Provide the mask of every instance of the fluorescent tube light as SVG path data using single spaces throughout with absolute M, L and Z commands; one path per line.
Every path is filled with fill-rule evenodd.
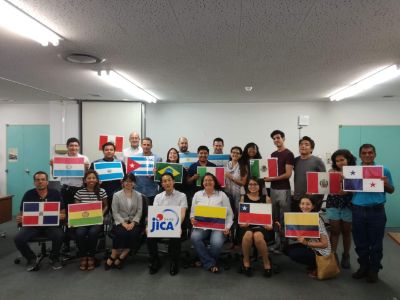
M 394 78 L 400 75 L 400 71 L 396 65 L 387 66 L 382 68 L 373 74 L 369 74 L 360 80 L 348 86 L 329 96 L 331 101 L 339 101 L 345 98 L 351 97 L 364 91 L 374 86 Z
M 152 95 L 145 90 L 123 76 L 117 72 L 112 70 L 110 71 L 100 71 L 98 74 L 100 77 L 102 79 L 112 86 L 122 89 L 126 92 L 133 96 L 137 99 L 146 101 L 149 103 L 157 103 L 157 98 Z
M 59 42 L 62 38 L 45 26 L 30 16 L 7 1 L 3 0 L 0 0 L 0 26 L 4 27 L 9 30 L 17 34 L 22 36 L 33 40 L 39 43 L 43 46 L 48 46 L 49 42 L 55 46 L 58 46 Z

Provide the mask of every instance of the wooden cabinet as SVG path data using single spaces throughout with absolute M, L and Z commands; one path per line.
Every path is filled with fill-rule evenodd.
M 0 194 L 0 224 L 3 223 L 7 222 L 12 220 L 12 201 L 13 195 L 9 196 L 1 196 Z

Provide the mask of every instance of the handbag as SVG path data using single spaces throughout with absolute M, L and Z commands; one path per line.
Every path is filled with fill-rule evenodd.
M 325 256 L 320 255 L 316 255 L 317 273 L 317 278 L 320 280 L 330 279 L 335 277 L 340 273 L 340 269 L 339 268 L 334 254 L 331 252 L 329 255 Z

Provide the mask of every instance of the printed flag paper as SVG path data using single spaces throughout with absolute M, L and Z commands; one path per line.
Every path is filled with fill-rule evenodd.
M 135 176 L 153 176 L 154 164 L 154 156 L 133 156 L 127 158 L 127 173 L 129 173 L 133 172 Z
M 181 234 L 181 208 L 178 206 L 148 206 L 148 225 L 147 238 L 180 238 Z
M 101 181 L 106 181 L 117 180 L 122 179 L 124 175 L 123 171 L 122 164 L 121 162 L 116 161 L 114 162 L 95 162 L 94 165 L 94 170 L 98 173 L 100 182 Z
M 105 143 L 110 142 L 114 143 L 116 152 L 123 152 L 124 137 L 123 136 L 109 135 L 100 135 L 99 138 L 99 150 L 102 151 L 102 147 Z
M 213 163 L 217 166 L 225 166 L 228 164 L 230 157 L 230 155 L 228 154 L 210 154 L 208 157 L 208 161 L 212 162 Z
M 272 207 L 270 203 L 265 204 L 255 203 L 240 203 L 239 211 L 239 215 L 238 224 L 244 224 L 261 225 L 263 226 L 272 225 Z
M 198 161 L 198 155 L 199 154 L 190 152 L 182 153 L 180 151 L 179 156 L 179 161 L 186 169 L 190 167 L 190 165 Z
M 284 213 L 285 233 L 285 237 L 300 237 L 298 236 L 309 238 L 320 238 L 319 225 L 319 213 Z
M 383 166 L 370 165 L 372 166 L 343 166 L 343 174 L 344 178 L 343 183 L 343 191 L 360 192 L 384 192 L 384 184 L 382 179 L 383 175 Z
M 69 157 L 65 156 L 67 157 L 54 157 L 53 160 L 53 177 L 83 177 L 84 175 L 85 170 L 84 163 L 84 157 Z
M 338 194 L 341 189 L 341 180 L 342 176 L 340 172 L 307 172 L 307 194 Z
M 182 164 L 172 163 L 158 163 L 160 162 L 156 163 L 156 167 L 157 171 L 156 172 L 154 181 L 159 182 L 161 181 L 161 176 L 165 173 L 171 173 L 174 178 L 174 182 L 177 183 L 182 183 L 183 175 L 183 166 Z
M 250 162 L 250 170 L 251 176 L 254 176 L 258 178 L 271 177 L 277 177 L 278 175 L 278 171 L 277 158 L 270 158 L 266 159 L 251 159 Z
M 76 227 L 94 225 L 99 225 L 103 224 L 102 201 L 95 201 L 88 203 L 68 204 L 68 227 Z
M 197 170 L 197 175 L 198 173 L 200 177 L 197 180 L 196 184 L 197 186 L 201 186 L 201 184 L 202 180 L 206 173 L 210 173 L 214 175 L 217 179 L 222 188 L 223 187 L 225 186 L 225 171 L 224 167 L 199 167 L 198 165 Z
M 59 226 L 60 202 L 23 202 L 22 222 L 22 226 Z
M 226 207 L 201 206 L 195 206 L 194 213 L 194 227 L 197 228 L 209 229 L 220 230 L 225 230 L 225 223 L 226 219 L 227 211 Z

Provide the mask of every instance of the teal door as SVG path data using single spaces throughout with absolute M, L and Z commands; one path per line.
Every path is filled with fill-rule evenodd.
M 38 171 L 44 171 L 49 174 L 50 146 L 50 129 L 49 125 L 6 125 L 6 132 L 7 169 L 7 194 L 14 195 L 13 202 L 13 216 L 19 211 L 19 207 L 22 197 L 27 190 L 33 188 L 33 174 Z
M 344 148 L 348 149 L 358 158 L 357 162 L 360 163 L 358 156 L 359 147 L 365 143 L 373 144 L 376 148 L 377 154 L 376 163 L 385 165 L 391 172 L 395 190 L 393 194 L 387 194 L 386 212 L 388 220 L 387 223 L 387 227 L 400 227 L 400 186 L 399 182 L 400 174 L 400 170 L 398 160 L 398 149 L 400 149 L 400 126 L 347 126 L 339 125 L 339 142 L 340 148 Z

